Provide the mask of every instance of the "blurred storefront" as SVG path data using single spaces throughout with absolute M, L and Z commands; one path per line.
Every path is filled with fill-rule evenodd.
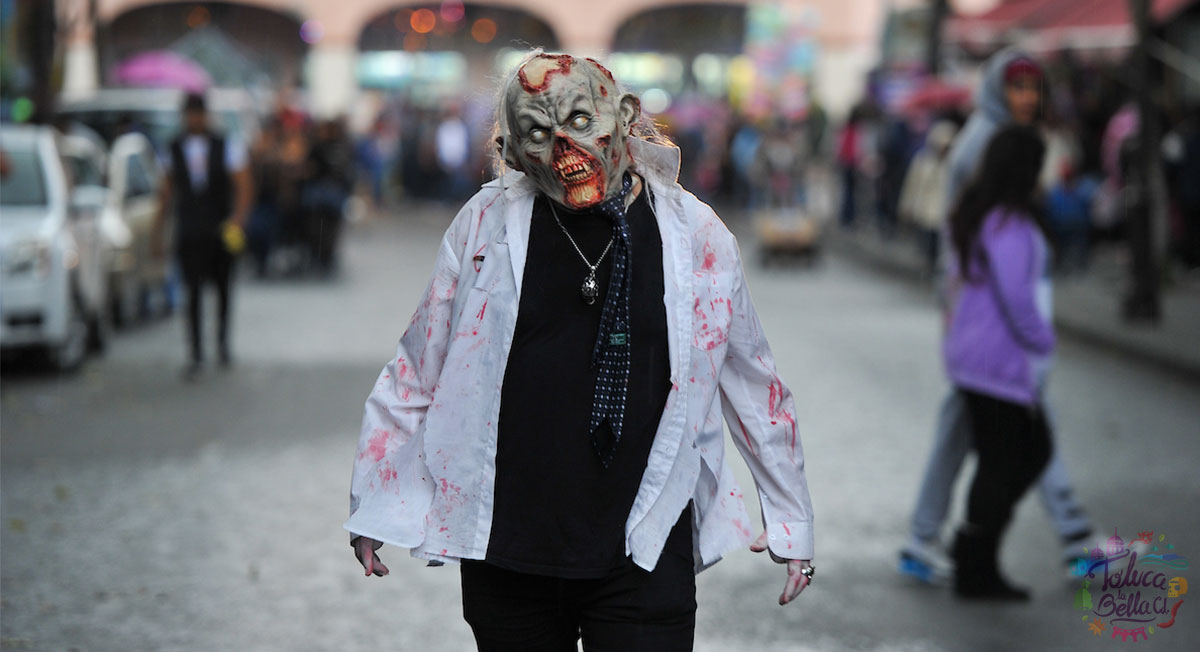
M 672 57 L 647 66 L 677 70 L 684 87 L 714 94 L 738 94 L 748 65 L 737 57 L 754 55 L 754 22 L 746 16 L 772 11 L 791 33 L 803 32 L 801 48 L 782 54 L 805 67 L 802 84 L 792 83 L 783 91 L 792 97 L 816 95 L 835 113 L 842 113 L 861 95 L 863 73 L 878 59 L 878 33 L 887 7 L 919 6 L 923 0 L 786 0 L 768 3 L 721 0 L 619 0 L 592 4 L 579 0 L 491 0 L 412 3 L 394 0 L 244 0 L 240 2 L 191 2 L 175 0 L 55 0 L 59 13 L 65 96 L 80 96 L 97 86 L 112 84 L 112 69 L 128 58 L 147 51 L 167 50 L 193 58 L 210 71 L 216 85 L 265 83 L 277 88 L 306 87 L 309 105 L 316 115 L 336 115 L 351 108 L 363 89 L 460 86 L 475 89 L 511 51 L 537 45 L 593 56 L 637 54 L 622 64 L 638 83 L 648 53 Z M 760 57 L 752 62 L 772 65 Z
M 947 26 L 947 39 L 973 52 L 993 50 L 1000 46 L 1017 42 L 1032 52 L 1049 52 L 1066 50 L 1087 51 L 1125 51 L 1134 45 L 1136 36 L 1131 17 L 1129 0 L 1093 0 L 1089 2 L 1064 2 L 1053 0 L 1006 0 L 981 13 L 956 15 Z M 1150 0 L 1151 19 L 1157 24 L 1165 24 L 1194 4 L 1196 0 Z
M 960 61 L 981 60 L 1005 46 L 1016 45 L 1047 61 L 1055 77 L 1063 81 L 1061 87 L 1086 100 L 1084 104 L 1104 104 L 1100 113 L 1103 123 L 1130 94 L 1133 84 L 1129 62 L 1138 41 L 1129 0 L 1095 0 L 1085 3 L 1058 2 L 1053 0 L 1003 0 L 978 13 L 960 13 L 948 19 L 943 36 Z M 1200 0 L 1148 0 L 1150 34 L 1147 49 L 1156 63 L 1152 70 L 1155 101 L 1171 119 L 1200 106 Z M 1102 129 L 1102 125 L 1093 125 L 1093 130 Z

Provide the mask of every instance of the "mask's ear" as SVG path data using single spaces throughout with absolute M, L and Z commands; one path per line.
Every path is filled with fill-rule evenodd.
M 505 136 L 498 136 L 495 140 L 499 154 L 504 159 L 506 164 L 514 170 L 523 172 L 523 170 L 516 158 L 515 153 L 511 148 L 506 152 L 505 149 Z
M 641 113 L 641 108 L 640 101 L 634 94 L 626 94 L 620 99 L 619 108 L 619 113 L 621 120 L 622 128 L 626 135 L 632 134 L 632 127 L 639 120 Z

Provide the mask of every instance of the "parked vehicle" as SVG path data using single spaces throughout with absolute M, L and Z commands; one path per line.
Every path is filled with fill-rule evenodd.
M 95 185 L 74 186 L 73 178 L 92 181 L 101 176 L 92 162 L 73 172 L 67 172 L 63 137 L 48 127 L 4 125 L 0 129 L 0 256 L 0 349 L 44 347 L 50 361 L 61 370 L 75 369 L 83 362 L 90 348 L 102 348 L 105 336 L 106 262 L 99 224 L 106 191 Z
M 110 304 L 116 323 L 122 325 L 156 310 L 152 306 L 166 305 L 165 290 L 167 267 L 165 258 L 153 256 L 152 243 L 155 221 L 161 206 L 160 186 L 163 182 L 163 173 L 153 146 L 149 139 L 139 133 L 129 133 L 117 138 L 110 151 L 108 159 L 108 190 L 107 214 L 116 217 L 129 232 L 129 247 L 118 251 L 113 271 L 111 300 Z
M 110 192 L 106 178 L 108 163 L 103 141 L 73 133 L 65 135 L 59 133 L 58 140 L 61 157 L 67 173 L 73 204 L 97 204 L 99 211 L 95 218 L 95 233 L 99 265 L 104 277 L 104 308 L 92 327 L 93 331 L 92 339 L 96 346 L 103 347 L 112 320 L 109 308 L 113 291 L 114 272 L 118 263 L 118 253 L 128 250 L 131 245 L 131 234 L 116 210 L 110 209 L 108 199 Z
M 101 187 L 104 195 L 104 204 L 99 223 L 109 278 L 107 306 L 111 320 L 116 326 L 125 326 L 155 311 L 151 307 L 165 305 L 166 261 L 153 257 L 151 246 L 155 219 L 161 204 L 160 186 L 162 174 L 152 146 L 146 137 L 136 132 L 117 137 L 107 157 L 92 143 L 71 135 L 63 139 L 65 160 L 77 186 Z M 107 171 L 102 179 L 96 176 L 99 169 Z

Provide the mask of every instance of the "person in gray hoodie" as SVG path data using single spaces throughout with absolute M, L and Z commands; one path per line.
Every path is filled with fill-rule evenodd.
M 949 211 L 956 205 L 960 194 L 975 174 L 990 140 L 1002 127 L 1012 124 L 1032 125 L 1037 122 L 1042 104 L 1044 75 L 1040 64 L 1029 55 L 1016 49 L 1008 49 L 994 55 L 986 64 L 982 82 L 976 91 L 974 111 L 956 139 L 949 155 L 945 205 Z M 952 489 L 965 457 L 971 448 L 972 434 L 968 411 L 961 394 L 952 390 L 942 402 L 933 447 L 926 466 L 908 541 L 900 552 L 899 571 L 928 583 L 940 583 L 950 578 L 952 567 L 940 543 L 940 533 L 948 512 Z M 1069 570 L 1083 549 L 1081 543 L 1093 533 L 1090 520 L 1075 498 L 1070 479 L 1060 455 L 1055 451 L 1038 483 L 1039 492 L 1063 545 L 1063 561 Z M 949 296 L 955 289 L 948 287 L 942 291 Z M 953 251 L 952 247 L 942 246 L 942 252 Z

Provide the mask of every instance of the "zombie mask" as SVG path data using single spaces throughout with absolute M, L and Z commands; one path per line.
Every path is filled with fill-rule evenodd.
M 542 54 L 527 62 L 519 71 L 504 97 L 508 142 L 499 141 L 509 166 L 526 173 L 542 192 L 560 204 L 577 209 L 593 206 L 619 191 L 623 175 L 632 162 L 627 143 L 631 127 L 640 116 L 640 104 L 634 95 L 620 96 L 612 74 L 597 62 L 568 55 Z

